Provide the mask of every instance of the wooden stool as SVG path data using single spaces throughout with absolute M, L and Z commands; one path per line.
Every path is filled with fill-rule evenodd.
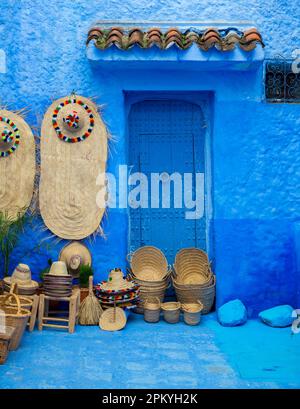
M 29 321 L 27 325 L 28 326 L 28 330 L 31 332 L 33 331 L 35 326 L 37 315 L 39 303 L 39 296 L 37 295 L 32 295 L 34 296 L 29 296 L 27 297 L 33 300 L 33 304 L 31 308 L 31 315 Z
M 80 305 L 80 290 L 74 289 L 71 297 L 58 297 L 48 296 L 44 294 L 40 295 L 39 305 L 38 322 L 39 320 L 38 327 L 40 331 L 45 327 L 58 328 L 68 329 L 69 333 L 74 333 L 75 326 L 78 322 L 79 309 Z M 64 318 L 54 317 L 49 317 L 50 314 L 63 313 L 63 311 L 49 311 L 49 305 L 50 301 L 62 301 L 69 302 L 69 310 L 67 311 L 68 317 Z

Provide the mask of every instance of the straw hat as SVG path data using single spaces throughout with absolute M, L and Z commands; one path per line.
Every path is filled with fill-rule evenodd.
M 3 282 L 9 286 L 14 283 L 18 283 L 18 289 L 20 290 L 24 289 L 33 290 L 37 289 L 39 285 L 38 284 L 37 282 L 31 279 L 31 272 L 29 266 L 24 264 L 19 264 L 15 269 L 11 277 L 5 277 Z
M 79 272 L 80 265 L 87 265 L 91 266 L 92 262 L 92 257 L 90 252 L 88 248 L 77 240 L 66 245 L 61 251 L 59 256 L 59 260 L 65 262 L 67 266 L 69 273 L 74 276 L 78 276 Z
M 122 308 L 116 307 L 112 308 L 109 308 L 101 314 L 99 325 L 102 330 L 109 331 L 117 331 L 122 329 L 126 326 L 127 320 L 126 314 L 125 313 Z
M 110 272 L 109 276 L 107 281 L 103 281 L 103 282 L 99 284 L 99 289 L 103 291 L 118 291 L 123 290 L 130 289 L 136 286 L 134 282 L 124 279 L 122 270 L 118 268 L 116 268 Z
M 105 211 L 104 203 L 100 199 L 105 197 L 106 187 L 99 185 L 99 174 L 105 174 L 107 158 L 107 130 L 97 111 L 97 107 L 91 100 L 81 96 L 72 95 L 55 101 L 49 108 L 44 117 L 41 133 L 41 171 L 39 200 L 41 215 L 46 226 L 56 235 L 61 238 L 71 240 L 80 240 L 89 236 L 98 230 Z M 99 202 L 95 199 L 99 197 L 101 191 Z
M 55 276 L 69 276 L 69 274 L 67 268 L 66 263 L 62 261 L 58 261 L 53 263 L 52 264 L 48 275 Z
M 12 220 L 16 219 L 19 213 L 24 213 L 29 206 L 32 198 L 34 188 L 35 168 L 35 144 L 33 135 L 31 129 L 21 116 L 11 111 L 0 109 L 0 177 L 2 181 L 6 181 L 6 183 L 1 183 L 1 191 L 0 212 L 7 214 Z

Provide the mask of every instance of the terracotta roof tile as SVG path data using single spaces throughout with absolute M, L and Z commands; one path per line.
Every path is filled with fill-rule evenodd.
M 161 49 L 167 49 L 175 45 L 180 49 L 188 49 L 194 42 L 201 49 L 206 51 L 214 47 L 221 51 L 227 51 L 232 50 L 237 46 L 246 51 L 251 51 L 259 44 L 264 47 L 261 35 L 256 28 L 247 29 L 243 32 L 235 28 L 220 29 L 212 28 L 208 28 L 205 30 L 200 30 L 192 28 L 181 32 L 178 28 L 173 27 L 164 32 L 159 28 L 152 28 L 147 31 L 144 31 L 138 27 L 134 27 L 129 30 L 119 27 L 112 27 L 109 29 L 103 29 L 100 27 L 93 27 L 88 34 L 87 45 L 93 40 L 97 48 L 104 50 L 114 45 L 120 49 L 127 50 L 136 45 L 142 48 L 149 48 L 153 46 L 157 46 Z

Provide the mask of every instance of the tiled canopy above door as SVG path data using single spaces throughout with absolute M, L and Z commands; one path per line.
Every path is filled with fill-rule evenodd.
M 124 50 L 128 50 L 134 46 L 139 46 L 140 48 L 147 49 L 155 46 L 163 50 L 171 47 L 176 46 L 180 49 L 185 50 L 195 44 L 202 50 L 207 51 L 213 47 L 221 51 L 228 51 L 232 50 L 237 46 L 246 51 L 250 51 L 254 49 L 257 44 L 264 46 L 261 35 L 256 28 L 251 28 L 244 30 L 230 27 L 223 29 L 218 29 L 211 27 L 204 30 L 191 27 L 185 30 L 181 30 L 177 28 L 170 28 L 166 30 L 159 28 L 151 28 L 147 30 L 137 27 L 129 29 L 122 27 L 115 26 L 110 28 L 105 28 L 96 26 L 91 29 L 88 34 L 87 45 L 93 40 L 96 47 L 102 51 L 114 45 L 118 48 Z
M 252 22 L 224 23 L 209 24 L 188 22 L 184 23 L 173 23 L 145 22 L 140 24 L 125 22 L 107 22 L 103 21 L 94 25 L 87 34 L 87 56 L 91 63 L 103 68 L 127 70 L 132 68 L 136 69 L 150 68 L 181 70 L 185 71 L 189 69 L 198 70 L 235 70 L 242 71 L 259 68 L 264 60 L 264 45 L 261 34 Z

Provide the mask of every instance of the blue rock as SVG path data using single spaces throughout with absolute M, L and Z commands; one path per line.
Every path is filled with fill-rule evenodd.
M 247 310 L 244 304 L 238 299 L 229 302 L 225 304 L 221 307 L 218 310 L 218 319 L 221 325 L 230 327 L 242 325 L 247 322 Z
M 259 313 L 259 316 L 262 321 L 266 324 L 273 327 L 284 327 L 291 326 L 292 323 L 295 318 L 293 318 L 292 314 L 294 309 L 289 305 L 282 305 L 269 309 L 265 310 Z

